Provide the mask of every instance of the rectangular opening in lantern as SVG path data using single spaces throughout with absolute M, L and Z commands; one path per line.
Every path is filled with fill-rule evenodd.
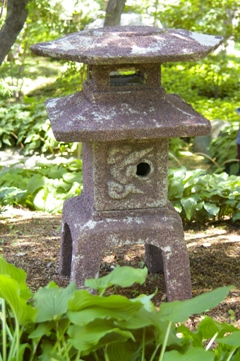
M 123 70 L 111 71 L 110 74 L 110 86 L 124 86 L 139 85 L 137 84 L 144 85 L 145 83 L 145 76 L 144 72 L 137 70 L 133 69 L 135 70 Z

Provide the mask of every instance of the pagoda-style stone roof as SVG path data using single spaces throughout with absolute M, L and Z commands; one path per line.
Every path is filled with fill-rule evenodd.
M 144 92 L 118 93 L 114 102 L 109 96 L 109 100 L 94 102 L 87 98 L 83 92 L 80 92 L 66 97 L 51 99 L 46 102 L 46 105 L 54 135 L 58 141 L 70 142 L 79 141 L 114 141 L 128 139 L 149 139 L 179 137 L 185 137 L 197 135 L 204 135 L 209 133 L 211 128 L 209 121 L 197 112 L 177 95 L 167 94 L 163 89 L 159 91 L 153 91 L 149 94 Z
M 75 61 L 94 65 L 119 64 L 160 63 L 182 61 L 195 61 L 203 58 L 212 51 L 219 46 L 223 39 L 221 36 L 216 36 L 201 34 L 187 30 L 160 28 L 145 26 L 123 26 L 121 27 L 108 27 L 97 29 L 87 30 L 73 33 L 56 40 L 43 43 L 39 43 L 31 46 L 32 52 L 38 55 Z

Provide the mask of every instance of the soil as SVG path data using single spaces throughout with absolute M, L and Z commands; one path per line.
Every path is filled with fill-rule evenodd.
M 208 315 L 220 322 L 232 322 L 235 326 L 240 327 L 240 229 L 239 224 L 233 224 L 228 220 L 200 226 L 193 224 L 185 227 L 185 237 L 190 259 L 193 296 L 206 292 L 225 285 L 231 285 L 235 286 L 224 301 L 217 307 L 209 311 Z M 27 271 L 27 282 L 32 291 L 36 291 L 39 287 L 47 285 L 51 280 L 56 282 L 59 286 L 65 287 L 69 282 L 69 278 L 58 275 L 58 269 L 61 222 L 61 215 L 51 215 L 47 213 L 30 211 L 26 209 L 9 207 L 0 216 L 0 252 L 7 261 Z M 104 275 L 116 266 L 128 265 L 136 268 L 144 266 L 144 245 L 139 245 L 127 246 L 106 250 L 102 261 L 100 275 Z M 142 293 L 149 294 L 157 292 L 153 299 L 154 304 L 159 307 L 162 302 L 166 301 L 164 274 L 149 274 L 144 285 L 135 285 L 129 288 L 123 289 L 115 287 L 111 292 L 121 294 L 130 298 Z M 193 315 L 188 321 L 189 326 L 194 327 L 200 319 L 200 315 Z

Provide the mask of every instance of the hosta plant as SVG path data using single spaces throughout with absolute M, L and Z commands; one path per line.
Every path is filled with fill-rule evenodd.
M 86 280 L 85 285 L 87 289 L 77 290 L 75 284 L 71 283 L 65 288 L 58 287 L 53 281 L 33 294 L 26 284 L 26 276 L 25 272 L 8 263 L 0 257 L 0 361 L 36 361 L 40 360 L 49 361 L 97 360 L 102 361 L 162 361 L 188 360 L 201 361 L 236 361 L 240 359 L 240 330 L 233 326 L 225 323 L 220 324 L 209 317 L 203 318 L 196 330 L 192 331 L 187 328 L 184 323 L 192 314 L 201 313 L 219 304 L 227 295 L 232 286 L 226 286 L 201 295 L 189 300 L 162 303 L 159 310 L 155 308 L 151 300 L 154 295 L 140 295 L 136 298 L 130 299 L 117 294 L 105 295 L 105 291 L 112 286 L 129 287 L 136 282 L 143 284 L 147 275 L 147 269 L 135 269 L 128 267 L 118 267 L 109 274 L 101 278 Z M 89 293 L 88 288 L 95 290 L 96 294 Z

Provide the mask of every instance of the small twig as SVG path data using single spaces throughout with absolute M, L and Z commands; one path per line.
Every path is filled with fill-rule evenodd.
M 194 154 L 199 155 L 205 157 L 211 161 L 215 166 L 219 168 L 219 164 L 212 158 L 206 154 L 201 152 L 197 152 Z

